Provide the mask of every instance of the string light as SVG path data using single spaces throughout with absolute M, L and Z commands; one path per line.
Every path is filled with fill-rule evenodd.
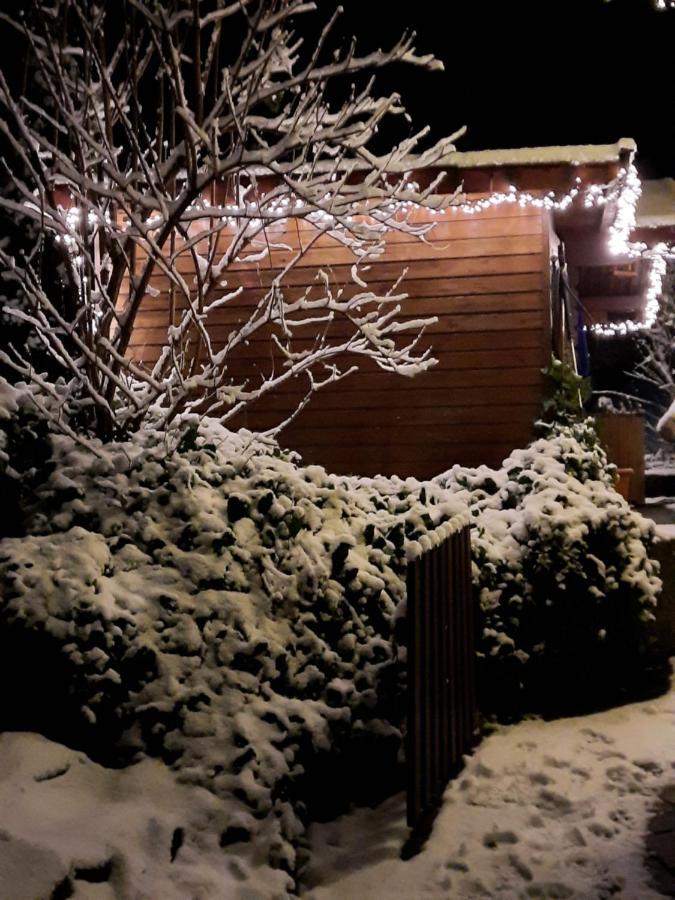
M 624 335 L 651 328 L 656 320 L 659 309 L 659 298 L 662 292 L 668 259 L 675 259 L 674 249 L 662 242 L 651 248 L 644 242 L 630 242 L 630 235 L 637 223 L 637 208 L 641 193 L 641 183 L 635 168 L 632 164 L 627 170 L 621 170 L 622 188 L 618 201 L 615 218 L 609 230 L 609 249 L 611 253 L 635 259 L 647 260 L 649 264 L 645 302 L 644 317 L 642 321 L 629 320 L 607 323 L 595 323 L 589 328 L 593 333 L 600 336 Z
M 477 214 L 500 205 L 516 205 L 521 208 L 529 207 L 555 212 L 564 212 L 576 201 L 586 209 L 603 207 L 610 203 L 615 204 L 616 212 L 609 230 L 608 250 L 614 255 L 649 261 L 644 319 L 640 323 L 633 320 L 592 324 L 589 330 L 600 336 L 625 334 L 650 328 L 656 319 L 668 260 L 675 259 L 675 249 L 663 243 L 650 249 L 646 243 L 630 241 L 630 235 L 636 225 L 636 213 L 642 185 L 633 164 L 620 170 L 616 178 L 607 185 L 592 184 L 582 187 L 581 178 L 575 177 L 572 188 L 558 197 L 552 190 L 543 195 L 520 191 L 512 185 L 487 197 L 461 200 L 445 207 L 425 204 L 424 208 L 434 217 Z M 187 217 L 219 219 L 225 227 L 238 228 L 244 226 L 246 232 L 257 232 L 264 226 L 285 226 L 290 214 L 294 217 L 302 216 L 310 223 L 325 231 L 340 231 L 344 221 L 351 224 L 354 215 L 346 214 L 339 217 L 315 204 L 329 203 L 333 197 L 329 190 L 318 200 L 308 203 L 292 193 L 267 199 L 263 196 L 247 202 L 251 186 L 240 189 L 236 204 L 210 205 L 202 198 L 197 199 L 186 209 Z M 419 185 L 408 179 L 401 186 L 401 196 L 368 213 L 374 240 L 378 227 L 383 235 L 390 220 L 402 215 L 406 217 L 414 210 L 423 207 L 413 198 L 419 194 Z M 73 207 L 62 211 L 67 231 L 56 238 L 56 242 L 63 242 L 74 265 L 79 268 L 83 261 L 79 248 L 83 210 Z M 102 223 L 110 224 L 108 213 L 101 219 L 93 209 L 87 213 L 87 224 L 90 232 Z M 147 219 L 144 225 L 151 230 L 160 227 L 164 221 L 161 216 Z M 355 201 L 350 207 L 352 213 L 364 215 L 362 205 Z M 359 241 L 355 240 L 357 256 L 361 251 Z M 668 0 L 669 6 L 675 7 L 675 0 Z M 432 205 L 435 198 L 427 198 Z

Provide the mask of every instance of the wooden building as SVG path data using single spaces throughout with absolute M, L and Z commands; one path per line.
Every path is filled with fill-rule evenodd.
M 588 206 L 594 190 L 613 182 L 629 165 L 635 145 L 625 140 L 615 145 L 456 153 L 443 160 L 444 177 L 440 190 L 451 191 L 461 184 L 463 192 L 456 207 L 432 218 L 436 224 L 425 242 L 399 232 L 388 235 L 385 255 L 372 263 L 367 278 L 376 288 L 385 289 L 406 269 L 404 317 L 436 316 L 439 320 L 425 332 L 423 346 L 431 346 L 439 364 L 413 379 L 384 373 L 367 360 L 360 363 L 360 371 L 322 390 L 280 435 L 281 443 L 300 452 L 305 460 L 340 472 L 430 477 L 454 465 L 498 464 L 510 451 L 529 442 L 545 389 L 543 370 L 555 345 L 560 353 L 573 337 L 573 325 L 560 288 L 565 262 L 574 266 L 574 279 L 590 279 L 592 268 L 606 265 L 605 241 L 619 206 L 618 200 Z M 213 314 L 209 331 L 215 348 L 242 322 L 293 251 L 273 250 L 259 262 L 234 263 L 227 271 L 228 287 L 243 286 L 242 294 Z M 290 298 L 314 284 L 319 267 L 328 272 L 334 284 L 351 290 L 352 253 L 325 235 L 284 278 L 283 288 Z M 169 324 L 166 285 L 158 274 L 138 316 L 130 353 L 146 364 L 155 361 Z M 305 393 L 304 384 L 287 386 L 250 407 L 234 425 L 258 430 L 272 426 L 293 409 Z M 231 372 L 255 379 L 282 364 L 268 330 L 256 334 L 232 357 Z M 274 239 L 296 249 L 312 236 L 310 223 L 294 223 Z M 329 336 L 339 341 L 345 325 L 335 321 Z M 415 221 L 429 220 L 430 212 L 417 209 Z M 583 248 L 592 236 L 595 256 Z M 419 180 L 439 173 L 435 172 L 414 173 Z M 309 326 L 303 340 L 310 345 L 313 330 Z M 572 250 L 565 260 L 564 244 Z

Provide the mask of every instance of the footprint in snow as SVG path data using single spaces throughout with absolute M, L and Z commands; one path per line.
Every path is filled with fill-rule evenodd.
M 480 879 L 472 879 L 464 882 L 462 886 L 462 893 L 457 896 L 476 897 L 491 897 L 493 896 Z
M 64 764 L 34 775 L 34 782 L 41 782 L 55 779 L 67 773 L 70 769 L 70 763 L 64 763 Z
M 513 831 L 507 830 L 505 831 L 498 831 L 490 832 L 484 835 L 483 840 L 484 846 L 491 849 L 495 849 L 501 844 L 516 844 L 519 840 L 518 836 Z
M 478 777 L 490 778 L 494 775 L 494 771 L 478 761 L 471 770 L 472 774 Z
M 620 759 L 625 760 L 627 759 L 626 755 L 618 751 L 604 750 L 595 753 L 596 757 L 599 761 L 605 761 L 611 759 Z
M 509 862 L 518 875 L 526 881 L 532 881 L 533 877 L 532 871 L 530 869 L 515 853 L 510 853 L 508 857 Z
M 584 837 L 581 831 L 578 827 L 574 826 L 566 833 L 566 837 L 569 842 L 573 845 L 579 847 L 583 847 L 587 845 L 586 839 Z
M 618 808 L 609 812 L 608 817 L 614 823 L 628 826 L 633 824 L 634 820 L 633 816 L 629 812 L 622 808 Z
M 437 883 L 438 887 L 443 891 L 449 891 L 452 887 L 452 882 L 450 878 L 446 875 L 440 879 Z
M 634 766 L 651 775 L 660 776 L 663 772 L 663 768 L 656 762 L 652 760 L 637 759 L 632 761 Z
M 526 896 L 530 898 L 537 898 L 537 900 L 564 900 L 574 895 L 573 889 L 563 883 L 553 882 L 543 883 L 529 885 L 526 891 Z
M 568 768 L 571 766 L 571 762 L 567 760 L 563 759 L 558 759 L 554 757 L 550 756 L 544 756 L 544 764 L 550 767 L 559 769 Z
M 552 783 L 552 779 L 544 773 L 538 772 L 533 772 L 528 775 L 529 780 L 533 784 L 544 785 L 548 785 Z
M 587 825 L 588 830 L 597 837 L 601 837 L 607 839 L 612 839 L 619 830 L 617 829 L 612 829 L 600 822 L 593 822 Z
M 616 743 L 614 739 L 600 732 L 598 732 L 590 728 L 582 728 L 580 733 L 588 737 L 589 741 L 596 743 L 600 742 L 607 745 Z
M 612 788 L 618 789 L 620 793 L 626 792 L 631 793 L 644 793 L 645 789 L 644 785 L 645 777 L 645 773 L 641 771 L 629 771 L 627 767 L 623 765 L 617 765 L 606 770 L 606 776 L 610 784 L 608 786 Z
M 624 765 L 619 765 L 606 769 L 606 775 L 609 780 L 614 783 L 620 783 L 625 781 L 630 777 L 630 773 Z M 639 773 L 635 773 L 635 777 L 640 780 L 644 777 Z
M 565 815 L 571 812 L 573 808 L 573 803 L 561 794 L 547 789 L 542 789 L 539 794 L 535 804 L 538 808 L 542 809 L 552 814 Z
M 446 863 L 446 868 L 451 870 L 465 873 L 469 871 L 468 865 L 462 861 L 454 858 L 450 858 Z
M 568 866 L 572 866 L 583 870 L 587 868 L 591 862 L 591 857 L 584 853 L 578 851 L 572 854 L 571 854 L 565 858 L 565 864 Z

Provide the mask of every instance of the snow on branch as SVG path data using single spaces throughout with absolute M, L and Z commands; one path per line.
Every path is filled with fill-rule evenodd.
M 359 359 L 368 358 L 384 370 L 413 376 L 435 363 L 419 341 L 430 320 L 402 318 L 399 282 L 386 289 L 369 279 L 368 264 L 382 255 L 387 233 L 397 229 L 423 240 L 431 225 L 412 222 L 411 212 L 420 205 L 440 209 L 453 202 L 453 195 L 437 195 L 437 179 L 422 189 L 403 174 L 414 156 L 417 166 L 434 166 L 453 149 L 458 133 L 426 147 L 426 128 L 377 153 L 372 147 L 383 123 L 406 116 L 398 95 L 376 96 L 372 74 L 382 66 L 401 62 L 433 70 L 441 66 L 433 57 L 416 53 L 410 33 L 388 50 L 360 54 L 355 40 L 344 44 L 336 34 L 339 8 L 311 41 L 314 4 L 300 0 L 128 0 L 125 17 L 108 17 L 106 5 L 88 0 L 38 0 L 18 20 L 0 12 L 4 39 L 22 43 L 29 78 L 0 71 L 0 130 L 5 140 L 1 166 L 9 189 L 0 193 L 0 210 L 34 236 L 30 247 L 0 244 L 0 261 L 17 297 L 3 311 L 28 328 L 71 387 L 67 413 L 103 440 L 138 429 L 152 409 L 166 422 L 195 410 L 228 421 L 252 402 L 298 375 L 306 379 L 308 395 L 354 371 Z M 323 269 L 308 289 L 291 291 L 293 271 L 310 263 L 327 240 L 351 254 L 351 285 L 340 285 Z M 150 305 L 164 335 L 156 357 L 145 365 L 131 352 L 140 310 Z M 237 350 L 266 335 L 275 366 L 255 383 L 231 363 Z M 1 360 L 24 377 L 35 377 L 28 347 L 14 346 Z M 253 289 L 241 280 L 241 267 L 276 263 L 271 282 Z M 224 341 L 214 339 L 213 323 L 232 310 L 245 310 Z

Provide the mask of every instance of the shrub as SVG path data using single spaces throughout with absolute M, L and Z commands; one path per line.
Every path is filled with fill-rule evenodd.
M 509 455 L 499 470 L 454 468 L 436 479 L 471 507 L 473 579 L 479 618 L 479 679 L 483 708 L 507 718 L 530 712 L 576 711 L 629 695 L 645 666 L 649 645 L 649 628 L 660 587 L 657 564 L 647 554 L 654 526 L 631 508 L 613 488 L 613 470 L 597 440 L 591 419 L 573 425 L 547 425 L 548 435 Z
M 295 875 L 302 862 L 307 817 L 332 811 L 313 802 L 322 795 L 345 803 L 354 792 L 348 777 L 356 761 L 363 786 L 393 773 L 398 763 L 405 706 L 403 656 L 395 633 L 405 598 L 406 555 L 466 520 L 461 505 L 438 486 L 409 480 L 339 478 L 258 441 L 245 431 L 235 435 L 209 421 L 172 434 L 146 430 L 126 442 L 84 448 L 65 436 L 53 436 L 51 465 L 35 488 L 26 537 L 5 539 L 0 545 L 0 625 L 5 636 L 5 661 L 17 683 L 13 713 L 20 719 L 28 701 L 39 704 L 40 686 L 49 681 L 49 706 L 30 714 L 53 737 L 88 750 L 97 759 L 121 765 L 144 753 L 160 757 L 185 779 L 217 793 L 230 815 L 230 825 L 220 837 L 223 847 L 236 843 L 241 851 Z

